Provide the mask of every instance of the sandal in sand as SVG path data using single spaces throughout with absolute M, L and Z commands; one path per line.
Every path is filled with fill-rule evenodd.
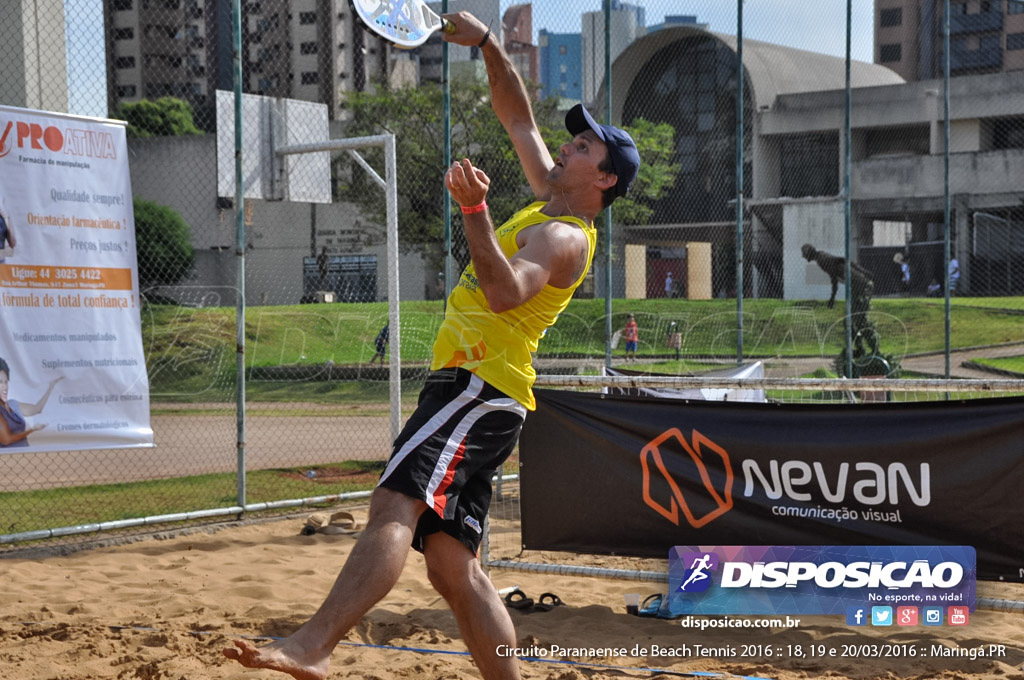
M 549 592 L 544 592 L 539 598 L 537 602 L 534 606 L 534 610 L 537 611 L 547 612 L 558 606 L 563 606 L 564 604 L 558 596 Z
M 517 588 L 509 592 L 505 597 L 505 604 L 510 608 L 525 611 L 532 609 L 534 606 L 534 601 L 530 598 L 521 590 Z
M 340 511 L 333 513 L 314 513 L 308 516 L 301 531 L 301 535 L 312 535 L 316 533 L 331 534 L 356 534 L 362 531 L 364 526 L 358 522 L 352 514 L 346 511 Z

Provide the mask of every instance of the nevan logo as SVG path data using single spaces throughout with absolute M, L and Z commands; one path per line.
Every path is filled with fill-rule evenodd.
M 695 429 L 692 433 L 692 443 L 676 428 L 671 428 L 647 444 L 641 451 L 641 461 L 643 472 L 643 498 L 645 503 L 664 517 L 678 526 L 680 508 L 691 527 L 700 528 L 733 508 L 732 491 L 734 476 L 728 453 L 721 447 Z M 698 518 L 694 515 L 688 502 L 675 480 L 666 468 L 660 448 L 667 445 L 673 447 L 677 443 L 687 453 L 695 465 L 705 489 L 716 507 Z M 651 471 L 649 460 L 653 461 L 655 467 L 671 489 L 672 495 L 668 507 L 661 505 L 651 496 Z M 722 480 L 721 489 L 717 488 L 708 471 L 708 462 L 712 462 L 712 468 L 725 470 L 724 480 L 719 474 L 718 479 Z M 710 456 L 712 461 L 706 461 L 704 456 Z
M 671 428 L 645 445 L 640 454 L 643 476 L 643 499 L 645 504 L 676 525 L 680 524 L 680 510 L 692 528 L 699 528 L 733 509 L 734 472 L 729 454 L 720 446 L 695 429 L 689 442 L 678 428 Z M 920 465 L 916 480 L 911 470 L 899 462 L 882 465 L 870 462 L 840 463 L 837 473 L 827 473 L 820 462 L 810 464 L 797 460 L 782 461 L 768 460 L 766 472 L 754 460 L 744 459 L 739 464 L 744 480 L 743 496 L 751 498 L 760 487 L 769 500 L 785 499 L 803 503 L 823 500 L 833 503 L 843 503 L 850 494 L 858 503 L 868 506 L 900 503 L 901 489 L 913 504 L 920 507 L 929 506 L 931 499 L 930 466 L 927 462 Z M 667 468 L 662 450 L 666 445 L 671 451 L 681 447 L 691 460 L 707 493 L 702 499 L 712 501 L 713 509 L 699 517 L 692 510 L 696 503 L 688 502 L 679 485 Z M 667 508 L 652 496 L 652 460 L 654 469 L 659 473 L 672 492 Z M 685 465 L 685 458 L 676 458 L 677 462 L 676 466 Z M 716 472 L 713 478 L 708 468 Z

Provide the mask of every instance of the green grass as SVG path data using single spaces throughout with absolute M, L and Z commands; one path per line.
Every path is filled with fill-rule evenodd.
M 957 297 L 951 298 L 951 307 L 976 306 L 974 307 L 996 308 L 1008 310 L 1024 311 L 1024 296 L 1019 296 L 1015 297 Z M 928 301 L 944 304 L 942 300 L 936 301 L 930 300 Z
M 364 409 L 360 409 L 360 415 L 387 415 L 389 399 L 389 383 L 378 381 L 293 381 L 289 382 L 253 381 L 247 383 L 247 399 L 259 402 L 303 402 L 364 407 L 368 404 L 378 404 L 382 413 L 372 413 Z M 415 407 L 422 381 L 405 380 L 401 383 L 403 409 Z
M 207 509 L 237 506 L 236 475 L 226 473 L 137 482 L 0 493 L 0 507 L 4 508 L 2 533 L 12 534 L 68 526 L 126 520 Z M 387 461 L 346 461 L 327 465 L 251 471 L 246 475 L 246 501 L 251 504 L 286 499 L 296 499 L 373 490 Z M 518 455 L 517 451 L 504 464 L 503 475 L 518 472 Z M 310 470 L 316 471 L 314 476 L 308 476 Z
M 848 393 L 837 391 L 824 391 L 814 392 L 802 390 L 766 390 L 766 398 L 770 401 L 789 403 L 849 403 Z M 944 398 L 940 393 L 928 392 L 889 392 L 888 401 L 893 402 L 911 402 L 934 401 Z M 838 378 L 837 374 L 824 368 L 818 368 L 814 372 L 798 376 L 802 378 Z M 900 379 L 922 379 L 929 377 L 909 371 L 901 371 Z
M 311 402 L 325 404 L 387 403 L 387 378 L 380 372 L 353 380 L 328 380 L 325 366 L 362 367 L 374 353 L 373 340 L 387 317 L 387 303 L 360 303 L 247 308 L 246 333 L 247 396 L 250 401 Z M 235 314 L 234 308 L 192 308 L 152 305 L 143 310 L 143 332 L 153 400 L 157 402 L 232 402 L 236 391 Z M 691 301 L 675 299 L 613 300 L 612 330 L 622 329 L 627 312 L 636 314 L 640 335 L 638 357 L 667 358 L 666 335 L 670 322 L 676 322 L 683 337 L 682 361 L 650 366 L 649 370 L 673 373 L 707 369 L 691 363 L 702 359 L 735 357 L 737 341 L 736 300 Z M 748 357 L 835 356 L 843 345 L 843 306 L 828 309 L 823 301 L 745 300 L 743 354 Z M 873 300 L 871 316 L 881 336 L 883 353 L 899 356 L 944 350 L 944 301 L 935 299 L 884 298 Z M 1024 298 L 953 298 L 950 338 L 954 349 L 1024 340 L 1024 325 L 1019 315 L 1024 308 Z M 574 300 L 540 342 L 538 358 L 605 356 L 605 300 Z M 441 301 L 402 302 L 401 360 L 404 367 L 426 365 L 443 310 Z M 410 380 L 405 391 L 414 397 L 418 381 Z
M 0 493 L 0 507 L 4 507 L 2 533 L 17 533 L 63 526 L 123 520 L 237 505 L 236 475 L 227 473 L 140 482 Z M 247 503 L 257 503 L 283 499 L 302 498 L 372 489 L 384 467 L 384 461 L 348 461 L 331 465 L 302 468 L 250 471 L 246 477 Z M 308 478 L 305 473 L 311 468 L 317 471 L 316 478 Z
M 1019 356 L 996 358 L 985 358 L 975 359 L 974 363 L 980 364 L 1001 370 L 1020 374 L 1024 378 L 1024 355 Z

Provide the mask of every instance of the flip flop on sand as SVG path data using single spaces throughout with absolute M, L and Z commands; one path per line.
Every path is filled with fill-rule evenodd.
M 517 588 L 509 592 L 505 597 L 505 604 L 510 608 L 525 611 L 532 609 L 534 605 L 534 601 L 530 598 L 521 590 Z
M 314 513 L 308 516 L 301 531 L 302 535 L 311 535 L 316 533 L 331 534 L 356 534 L 362 531 L 364 526 L 356 520 L 352 514 L 346 511 L 340 511 L 333 513 Z
M 637 616 L 644 617 L 657 617 L 660 609 L 663 597 L 662 594 L 656 593 L 646 597 L 639 607 L 637 612 Z
M 549 592 L 544 592 L 539 598 L 537 602 L 534 606 L 534 611 L 549 611 L 558 606 L 563 606 L 564 604 L 558 596 Z

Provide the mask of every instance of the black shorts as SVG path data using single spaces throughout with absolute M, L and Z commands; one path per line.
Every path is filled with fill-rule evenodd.
M 526 413 L 524 406 L 464 369 L 454 368 L 431 372 L 419 397 L 418 406 L 395 442 L 392 455 L 378 485 L 423 501 L 431 508 L 421 515 L 413 540 L 413 547 L 422 552 L 425 536 L 441 531 L 454 537 L 476 554 L 482 537 L 482 528 L 492 495 L 491 478 L 512 452 L 518 439 Z

